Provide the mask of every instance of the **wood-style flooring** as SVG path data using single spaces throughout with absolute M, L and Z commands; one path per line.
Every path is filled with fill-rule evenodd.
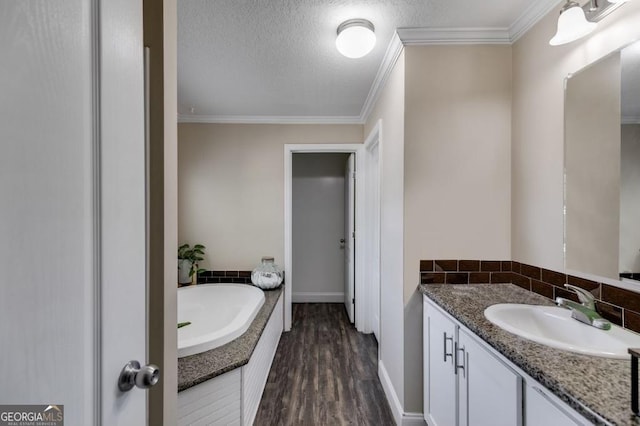
M 374 335 L 360 333 L 349 323 L 343 304 L 293 304 L 292 330 L 282 335 L 272 366 L 254 424 L 258 426 L 285 425 L 394 425 L 393 417 L 377 375 L 377 344 Z

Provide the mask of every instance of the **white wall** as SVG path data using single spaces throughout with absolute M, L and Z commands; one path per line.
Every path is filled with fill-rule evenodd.
M 547 44 L 555 32 L 560 5 L 548 14 L 513 45 L 512 170 L 512 259 L 518 261 L 560 271 L 564 270 L 563 253 L 563 216 L 564 80 L 568 73 L 574 72 L 633 40 L 640 37 L 640 2 L 629 2 L 600 22 L 597 31 L 585 39 L 561 46 L 553 47 Z
M 620 272 L 640 273 L 640 146 L 640 124 L 624 124 L 622 128 L 621 180 L 620 229 Z
M 417 288 L 419 281 L 419 260 L 424 259 L 508 259 L 510 255 L 510 208 L 511 72 L 511 47 L 502 45 L 412 46 L 405 48 L 405 70 L 404 207 L 404 281 L 405 411 L 422 412 L 422 300 Z
M 279 266 L 284 266 L 284 144 L 324 143 L 363 143 L 362 125 L 283 125 L 261 124 L 189 124 L 183 123 L 178 126 L 179 153 L 178 222 L 178 242 L 201 243 L 207 247 L 205 260 L 202 267 L 219 270 L 251 270 L 259 263 L 262 256 L 272 255 Z
M 620 147 L 621 87 L 620 54 L 615 54 L 572 76 L 567 82 L 565 106 L 566 234 L 566 268 L 618 280 L 620 220 Z
M 345 257 L 345 250 L 340 248 L 340 239 L 345 238 L 345 166 L 349 154 L 315 153 L 293 154 L 292 165 L 292 273 L 294 279 L 293 302 L 325 302 L 338 303 L 344 301 Z
M 381 315 L 381 337 L 379 357 L 399 401 L 402 405 L 404 398 L 404 389 L 403 298 L 403 247 L 404 227 L 403 222 L 404 212 L 404 103 L 405 95 L 405 53 L 401 53 L 377 102 L 365 126 L 365 136 L 372 131 L 378 120 L 382 120 L 382 130 L 380 138 L 380 169 L 381 231 L 380 235 L 381 245 L 381 263 L 380 267 L 381 297 L 380 305 Z

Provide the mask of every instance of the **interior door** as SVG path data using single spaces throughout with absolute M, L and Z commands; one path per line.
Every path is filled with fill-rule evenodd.
M 351 153 L 348 158 L 345 169 L 345 267 L 345 288 L 344 292 L 345 298 L 344 303 L 350 322 L 354 323 L 355 295 L 355 154 Z
M 88 0 L 2 1 L 0 17 L 0 141 L 0 268 L 3 272 L 0 288 L 0 339 L 3 349 L 0 359 L 0 404 L 57 405 L 64 413 L 65 425 L 140 425 L 146 423 L 146 393 L 140 390 L 123 393 L 118 387 L 119 372 L 129 360 L 146 360 L 144 98 L 141 0 Z

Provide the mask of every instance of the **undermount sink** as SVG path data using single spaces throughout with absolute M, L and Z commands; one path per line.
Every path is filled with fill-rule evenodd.
M 484 315 L 490 322 L 507 331 L 530 340 L 555 348 L 582 354 L 615 359 L 629 359 L 628 348 L 640 348 L 640 335 L 617 326 L 613 325 L 610 330 L 602 330 L 580 322 L 572 318 L 570 310 L 562 307 L 518 304 L 496 304 L 485 309 Z

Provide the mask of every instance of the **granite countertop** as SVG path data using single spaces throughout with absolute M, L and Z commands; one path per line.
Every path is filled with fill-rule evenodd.
M 577 354 L 548 347 L 512 334 L 490 323 L 484 316 L 484 310 L 489 306 L 499 303 L 515 303 L 545 305 L 554 305 L 549 299 L 511 284 L 488 284 L 438 285 L 431 284 L 418 286 L 421 292 L 508 359 L 586 418 L 595 424 L 604 425 L 640 425 L 640 419 L 633 414 L 630 403 L 631 397 L 630 361 L 610 359 Z
M 182 391 L 220 375 L 247 364 L 283 290 L 283 285 L 279 289 L 264 291 L 265 301 L 263 305 L 247 331 L 236 339 L 224 345 L 202 353 L 189 356 L 178 359 L 178 392 Z

